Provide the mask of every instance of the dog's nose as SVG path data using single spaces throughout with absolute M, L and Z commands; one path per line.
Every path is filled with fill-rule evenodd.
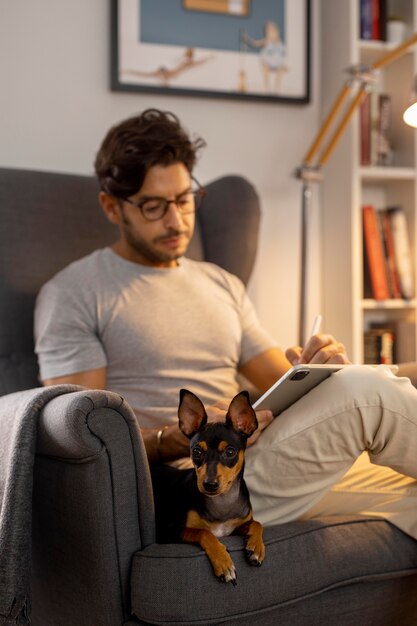
M 209 480 L 205 480 L 203 483 L 203 486 L 207 493 L 215 493 L 218 489 L 219 487 L 219 483 L 217 479 L 213 479 Z

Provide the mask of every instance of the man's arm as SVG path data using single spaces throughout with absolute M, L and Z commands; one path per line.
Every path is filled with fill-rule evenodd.
M 62 384 L 71 384 L 78 385 L 93 389 L 105 389 L 106 385 L 106 367 L 94 369 L 82 372 L 78 372 L 73 374 L 44 380 L 42 382 L 44 386 Z
M 291 366 L 290 362 L 286 357 L 283 351 L 278 348 L 271 348 L 251 359 L 245 363 L 239 368 L 239 372 L 261 391 L 264 392 L 270 388 Z

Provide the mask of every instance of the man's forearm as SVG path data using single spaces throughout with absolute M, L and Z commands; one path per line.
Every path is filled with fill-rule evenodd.
M 168 462 L 189 456 L 189 441 L 182 433 L 177 425 L 173 425 L 161 429 L 157 428 L 146 429 L 142 428 L 141 432 L 145 447 L 149 463 Z

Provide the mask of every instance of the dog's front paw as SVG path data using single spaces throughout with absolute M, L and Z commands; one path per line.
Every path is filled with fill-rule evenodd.
M 215 551 L 211 551 L 208 555 L 212 565 L 215 574 L 222 582 L 231 583 L 237 585 L 235 566 L 225 546 L 219 543 Z
M 236 586 L 237 584 L 237 577 L 235 568 L 233 562 L 230 568 L 224 569 L 225 573 L 222 574 L 218 576 L 221 581 L 224 582 L 228 583 L 228 582 L 232 583 L 232 585 Z
M 249 547 L 249 541 L 246 547 L 246 554 L 250 564 L 258 567 L 262 565 L 264 559 L 265 553 L 265 548 L 262 540 L 259 544 L 253 547 Z
M 265 555 L 265 548 L 262 537 L 262 526 L 258 522 L 252 521 L 249 532 L 247 538 L 245 549 L 247 557 L 250 563 L 251 564 L 259 567 L 263 563 Z

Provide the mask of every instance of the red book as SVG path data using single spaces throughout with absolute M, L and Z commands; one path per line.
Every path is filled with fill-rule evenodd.
M 391 294 L 393 298 L 400 298 L 402 297 L 400 281 L 395 255 L 395 250 L 391 227 L 391 221 L 388 213 L 386 210 L 380 212 L 381 221 L 386 253 L 387 265 L 387 269 L 390 279 Z
M 362 207 L 363 215 L 363 230 L 366 256 L 374 299 L 379 300 L 389 299 L 390 296 L 386 271 L 384 252 L 380 226 L 376 210 L 373 205 L 365 205 Z
M 380 8 L 379 4 L 380 0 L 371 0 L 371 26 L 372 40 L 381 40 L 380 19 Z

